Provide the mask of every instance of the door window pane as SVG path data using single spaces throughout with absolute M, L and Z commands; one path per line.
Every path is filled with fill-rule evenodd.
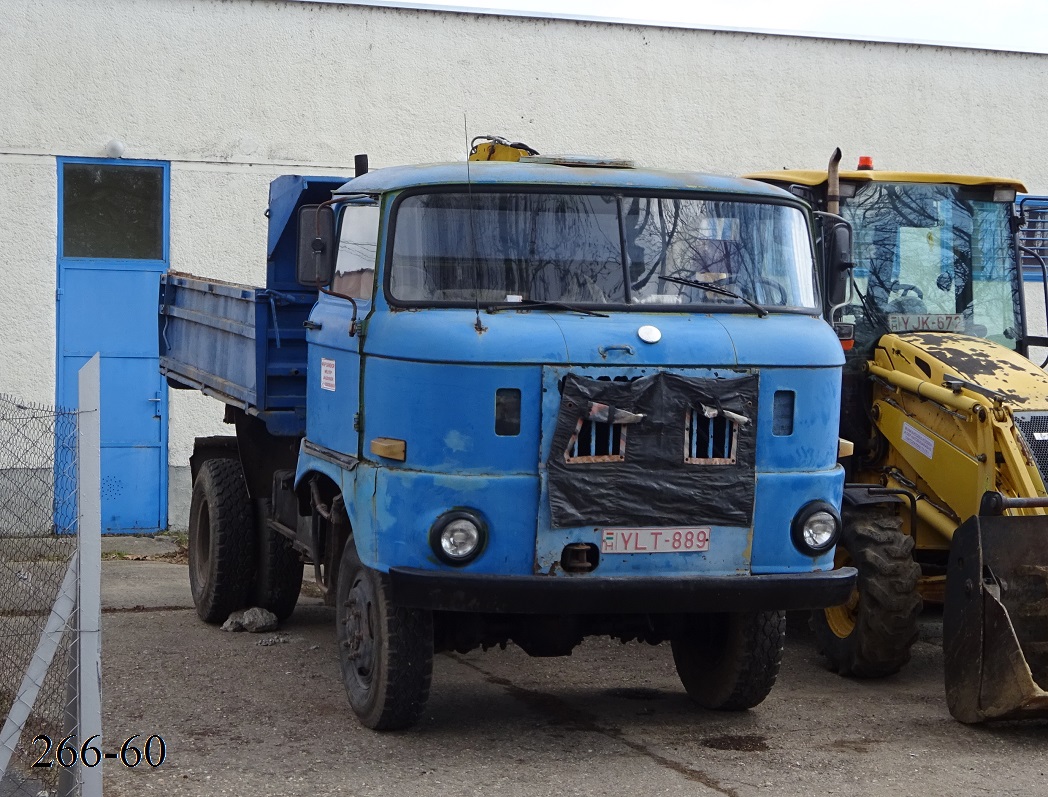
M 163 256 L 164 175 L 161 167 L 69 163 L 63 166 L 63 256 L 68 257 L 161 260 Z
M 345 210 L 343 216 L 336 270 L 331 287 L 337 292 L 355 298 L 370 300 L 373 294 L 380 215 L 378 205 L 350 205 Z

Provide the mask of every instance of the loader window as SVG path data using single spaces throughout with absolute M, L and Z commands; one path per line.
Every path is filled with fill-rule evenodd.
M 638 303 L 658 309 L 753 312 L 752 307 L 731 292 L 769 308 L 816 308 L 814 266 L 807 221 L 800 209 L 791 206 L 678 195 L 652 196 L 593 194 L 498 192 L 474 189 L 471 193 L 447 192 L 408 196 L 396 204 L 389 275 L 389 292 L 394 301 L 431 304 L 550 302 L 624 309 Z M 673 279 L 699 283 L 685 286 Z
M 874 335 L 882 331 L 953 331 L 983 337 L 1011 347 L 1019 334 L 1018 273 L 1010 226 L 1009 203 L 992 202 L 992 190 L 940 184 L 874 182 L 859 186 L 854 196 L 842 202 L 842 214 L 853 224 L 857 300 L 847 310 L 860 325 L 865 323 Z

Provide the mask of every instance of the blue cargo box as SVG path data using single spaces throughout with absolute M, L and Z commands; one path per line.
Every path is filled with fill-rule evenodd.
M 300 286 L 295 279 L 299 207 L 325 201 L 347 178 L 288 175 L 276 178 L 270 185 L 267 288 L 243 285 L 171 271 L 161 277 L 159 304 L 159 335 L 160 369 L 173 387 L 196 389 L 263 419 L 274 435 L 303 435 L 305 427 L 307 353 L 304 324 L 317 298 L 317 289 Z
M 284 292 L 211 280 L 171 271 L 161 277 L 159 319 L 160 370 L 175 387 L 194 388 L 264 419 L 274 434 L 302 434 L 304 430 L 307 358 L 304 323 L 316 298 L 316 292 Z

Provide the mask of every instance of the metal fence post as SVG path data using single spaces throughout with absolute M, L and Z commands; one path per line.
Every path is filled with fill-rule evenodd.
M 100 404 L 100 356 L 96 354 L 79 371 L 79 398 L 80 420 L 78 442 L 80 523 L 78 539 L 79 565 L 78 618 L 79 695 L 78 708 L 79 741 L 81 745 L 94 734 L 99 734 L 97 747 L 102 750 L 101 685 L 101 551 Z M 102 759 L 96 766 L 88 767 L 80 762 L 82 797 L 102 797 Z

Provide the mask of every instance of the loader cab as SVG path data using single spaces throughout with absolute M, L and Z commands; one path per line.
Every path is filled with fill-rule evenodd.
M 840 172 L 840 215 L 853 226 L 855 262 L 842 301 L 826 301 L 827 320 L 851 322 L 856 326 L 855 350 L 868 352 L 878 337 L 887 332 L 929 331 L 954 332 L 991 340 L 1024 353 L 1026 344 L 1020 270 L 1015 234 L 1018 222 L 1013 203 L 1023 185 L 1011 180 L 983 177 L 861 170 Z M 750 176 L 785 187 L 822 210 L 827 204 L 826 172 L 784 170 Z
M 1013 230 L 1013 203 L 1016 190 L 994 186 L 880 180 L 842 185 L 842 214 L 854 227 L 859 255 L 853 272 L 849 303 L 841 307 L 838 313 L 872 335 L 882 332 L 932 331 L 957 332 L 990 340 L 1014 349 L 1024 344 L 1020 281 Z
M 1027 333 L 1020 264 L 1015 234 L 1019 224 L 1014 205 L 1017 192 L 1025 189 L 1017 181 L 987 177 L 875 171 L 872 167 L 840 172 L 839 213 L 852 226 L 854 265 L 844 276 L 837 294 L 824 293 L 825 317 L 838 329 L 846 349 L 842 435 L 855 441 L 860 452 L 869 436 L 869 382 L 862 371 L 882 336 L 889 333 L 956 333 L 989 340 L 1025 354 L 1032 342 Z M 826 171 L 785 170 L 749 176 L 784 187 L 821 210 L 827 206 L 828 183 Z M 829 286 L 837 275 L 829 274 L 823 282 Z M 829 265 L 824 253 L 822 260 L 824 269 Z

